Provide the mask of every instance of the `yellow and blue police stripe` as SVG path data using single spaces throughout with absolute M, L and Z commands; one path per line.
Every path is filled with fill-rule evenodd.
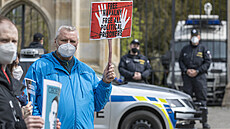
M 115 95 L 111 95 L 111 102 L 124 102 L 141 101 L 147 101 L 145 102 L 149 101 L 154 105 L 158 107 L 164 114 L 165 115 L 167 120 L 169 124 L 170 129 L 174 129 L 176 124 L 176 120 L 174 118 L 174 114 L 171 108 L 168 104 L 166 100 L 161 98 L 151 97 L 145 96 L 147 97 L 143 96 L 131 96 Z

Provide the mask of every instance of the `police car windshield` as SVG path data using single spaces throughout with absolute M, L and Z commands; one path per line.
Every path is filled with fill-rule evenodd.
M 202 44 L 207 47 L 209 51 L 210 50 L 212 58 L 212 60 L 226 61 L 227 56 L 226 52 L 227 48 L 227 43 L 223 41 L 201 41 Z M 189 41 L 181 41 L 179 42 L 175 42 L 175 51 L 176 59 L 180 58 L 179 57 L 180 52 L 183 47 L 188 44 L 189 44 Z

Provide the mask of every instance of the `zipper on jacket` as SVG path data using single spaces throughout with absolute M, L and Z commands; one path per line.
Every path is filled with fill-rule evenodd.
M 16 112 L 14 106 L 13 107 L 13 103 L 10 99 L 9 104 L 10 105 L 13 116 L 16 122 L 19 122 L 19 120 L 16 116 Z
M 194 50 L 192 47 L 192 51 L 191 60 L 193 64 L 193 62 Z
M 69 78 L 71 87 L 72 91 L 71 89 L 74 103 L 75 114 L 74 127 L 75 128 L 77 124 L 76 125 L 77 115 L 76 104 L 75 97 L 73 89 L 73 87 L 71 79 L 71 75 L 69 75 Z

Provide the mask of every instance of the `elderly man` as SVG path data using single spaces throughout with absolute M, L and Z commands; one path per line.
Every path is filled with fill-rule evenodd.
M 11 64 L 16 58 L 17 47 L 18 39 L 18 31 L 15 25 L 8 19 L 2 16 L 0 16 L 0 128 L 3 129 L 19 129 L 42 128 L 42 127 L 44 123 L 41 117 L 37 116 L 31 116 L 30 113 L 31 107 L 29 103 L 24 109 L 26 115 L 23 116 L 23 114 L 21 110 L 21 108 L 17 99 L 16 96 L 21 94 L 22 92 L 23 87 L 19 86 L 16 86 L 14 81 L 12 81 L 12 78 L 9 70 L 6 66 L 8 65 L 6 64 Z
M 68 129 L 93 129 L 94 127 L 93 123 L 94 119 L 94 111 L 100 111 L 104 107 L 108 100 L 112 89 L 111 82 L 115 77 L 114 68 L 112 65 L 108 65 L 105 69 L 103 75 L 103 79 L 99 81 L 94 71 L 88 66 L 74 57 L 74 54 L 77 49 L 79 40 L 79 36 L 78 32 L 75 27 L 67 26 L 62 26 L 58 29 L 55 40 L 55 43 L 57 50 L 48 54 L 43 55 L 39 60 L 32 64 L 27 73 L 26 77 L 36 81 L 36 101 L 35 106 L 34 115 L 39 115 L 42 113 L 43 79 L 47 79 L 57 81 L 61 83 L 62 85 L 58 109 L 58 117 L 62 124 L 61 128 Z

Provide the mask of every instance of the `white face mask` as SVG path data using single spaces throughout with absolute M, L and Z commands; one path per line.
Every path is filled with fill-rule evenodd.
M 12 73 L 14 78 L 18 80 L 20 80 L 23 74 L 23 70 L 22 70 L 21 66 L 16 66 L 15 68 L 14 66 Z
M 199 38 L 197 36 L 193 36 L 191 40 L 192 44 L 195 45 L 199 42 Z
M 69 57 L 73 56 L 76 50 L 76 47 L 69 43 L 65 43 L 67 44 L 63 44 L 58 47 L 58 53 L 63 57 Z
M 8 43 L 0 44 L 0 64 L 11 64 L 17 55 L 16 54 L 17 50 L 17 46 L 13 43 L 9 42 L 11 43 Z

